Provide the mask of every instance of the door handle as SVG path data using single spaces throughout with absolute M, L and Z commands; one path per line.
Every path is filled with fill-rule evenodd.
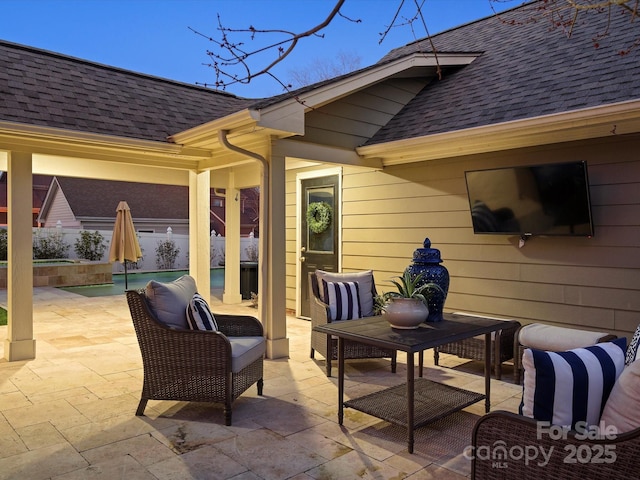
M 306 251 L 306 247 L 304 245 L 302 248 L 301 246 L 300 252 L 304 253 Z
M 306 259 L 304 256 L 300 256 L 299 259 L 301 263 L 304 263 Z

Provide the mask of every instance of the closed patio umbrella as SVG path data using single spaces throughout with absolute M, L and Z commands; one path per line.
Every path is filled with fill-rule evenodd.
M 129 206 L 126 201 L 121 201 L 118 205 L 113 234 L 111 241 L 109 257 L 110 262 L 118 261 L 124 264 L 125 278 L 125 289 L 128 289 L 127 272 L 127 261 L 135 262 L 142 257 L 142 252 L 136 234 Z

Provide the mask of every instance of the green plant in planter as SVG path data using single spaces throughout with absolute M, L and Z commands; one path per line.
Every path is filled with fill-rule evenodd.
M 414 274 L 406 270 L 402 276 L 396 277 L 399 280 L 390 280 L 396 287 L 397 291 L 386 292 L 382 295 L 382 299 L 377 301 L 376 304 L 382 303 L 381 309 L 392 328 L 405 329 L 412 329 L 419 328 L 419 325 L 427 320 L 429 312 L 428 305 L 429 299 L 434 292 L 442 291 L 441 287 L 436 284 L 431 282 L 423 283 L 423 273 Z
M 396 287 L 398 291 L 385 292 L 380 300 L 375 301 L 382 302 L 382 310 L 384 310 L 384 306 L 389 301 L 395 298 L 413 298 L 421 300 L 426 306 L 429 299 L 436 291 L 444 293 L 440 286 L 432 282 L 425 283 L 421 284 L 424 275 L 421 273 L 414 275 L 407 271 L 405 271 L 402 276 L 394 277 L 400 279 L 397 281 L 392 279 L 391 281 Z

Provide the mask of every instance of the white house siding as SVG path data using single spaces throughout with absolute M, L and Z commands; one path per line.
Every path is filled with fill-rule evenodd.
M 425 237 L 430 237 L 433 248 L 440 249 L 443 260 L 451 275 L 451 284 L 445 310 L 461 310 L 494 316 L 514 317 L 525 323 L 537 321 L 571 327 L 581 327 L 629 336 L 640 322 L 640 159 L 637 155 L 640 140 L 621 137 L 542 148 L 517 150 L 389 167 L 380 172 L 345 167 L 343 182 L 343 271 L 352 271 L 373 268 L 379 292 L 390 288 L 389 278 L 401 273 L 411 261 L 413 251 L 421 246 Z M 518 248 L 518 237 L 497 235 L 473 235 L 464 175 L 465 170 L 566 161 L 583 160 L 588 161 L 595 232 L 594 238 L 572 237 L 532 237 L 523 248 Z M 289 181 L 287 218 L 288 308 L 295 307 L 295 192 L 295 184 Z
M 81 226 L 81 222 L 76 219 L 64 195 L 60 189 L 55 189 L 55 192 L 53 200 L 49 209 L 43 226 L 46 228 L 51 228 L 56 227 L 57 222 L 59 219 L 64 229 L 65 228 L 75 228 Z

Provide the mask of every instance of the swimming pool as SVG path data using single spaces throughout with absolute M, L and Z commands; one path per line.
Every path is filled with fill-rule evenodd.
M 125 290 L 125 281 L 124 274 L 112 274 L 113 283 L 107 284 L 67 287 L 58 287 L 63 290 L 89 297 L 93 297 L 124 294 Z M 188 270 L 173 270 L 171 271 L 135 272 L 128 272 L 127 277 L 127 289 L 132 290 L 144 288 L 150 280 L 155 280 L 161 282 L 170 282 L 178 278 L 183 275 L 188 274 Z M 224 268 L 212 268 L 210 276 L 211 285 L 211 289 L 224 289 Z

